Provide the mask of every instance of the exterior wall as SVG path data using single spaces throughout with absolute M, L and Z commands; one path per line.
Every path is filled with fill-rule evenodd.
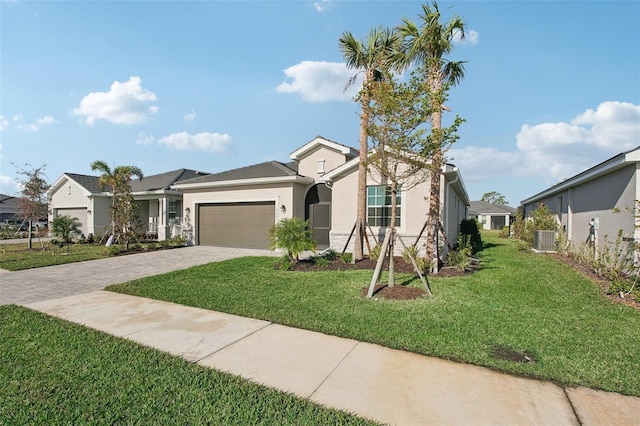
M 331 247 L 337 251 L 343 250 L 356 220 L 357 212 L 357 168 L 354 168 L 350 173 L 335 180 L 332 186 L 332 223 L 330 235 Z M 428 180 L 408 190 L 402 192 L 400 221 L 401 225 L 396 229 L 406 245 L 413 244 L 425 222 L 428 209 Z M 368 232 L 369 240 L 372 247 L 376 244 L 382 242 L 386 233 L 387 227 L 371 227 L 374 237 Z M 368 173 L 367 186 L 383 184 L 378 176 Z M 354 238 L 352 237 L 345 251 L 350 252 L 354 251 Z M 398 241 L 395 247 L 395 254 L 400 255 L 404 249 Z M 422 242 L 418 244 L 419 249 L 424 252 L 425 233 L 421 239 Z M 367 253 L 366 242 L 363 250 Z
M 85 189 L 72 180 L 67 179 L 54 194 L 53 193 L 48 201 L 48 220 L 50 224 L 56 216 L 58 209 L 72 208 L 85 209 L 89 212 L 92 208 L 91 200 Z M 87 234 L 93 228 L 92 215 L 87 214 L 86 223 L 82 224 L 81 232 Z
M 322 145 L 318 145 L 317 147 L 306 153 L 304 157 L 299 161 L 298 172 L 300 175 L 310 177 L 314 179 L 316 183 L 321 181 L 320 177 L 324 174 L 332 170 L 345 163 L 346 159 L 345 155 Z M 324 166 L 323 171 L 318 171 L 318 160 L 324 160 Z
M 635 201 L 640 198 L 640 189 L 638 183 L 638 164 L 632 164 L 627 167 L 621 169 L 540 200 L 557 216 L 558 220 L 565 228 L 570 239 L 578 246 L 588 241 L 591 234 L 591 220 L 597 218 L 599 222 L 598 237 L 598 245 L 603 244 L 605 234 L 610 242 L 616 238 L 618 232 L 621 228 L 625 234 L 634 234 L 634 221 L 633 212 Z M 538 201 L 524 206 L 526 216 L 530 215 L 533 210 L 538 207 Z
M 274 184 L 256 185 L 236 187 L 220 188 L 185 189 L 183 195 L 183 215 L 186 215 L 186 209 L 189 208 L 193 224 L 197 226 L 198 220 L 197 213 L 199 204 L 233 202 L 270 201 L 275 201 L 275 223 L 284 218 L 292 218 L 295 212 L 303 212 L 299 217 L 304 217 L 304 201 L 305 185 L 286 183 L 282 184 Z M 284 212 L 281 210 L 284 205 Z M 196 231 L 193 235 L 197 235 Z M 198 244 L 197 240 L 194 244 Z
M 87 231 L 95 235 L 104 235 L 111 221 L 110 217 L 111 197 L 98 197 L 94 196 L 92 199 L 92 203 L 91 214 L 88 214 L 88 221 L 90 225 Z
M 442 183 L 450 187 L 446 191 L 446 197 L 442 204 L 446 206 L 445 211 L 440 213 L 446 215 L 444 218 L 444 224 L 446 235 L 448 242 L 451 247 L 455 244 L 459 231 L 461 221 L 466 218 L 467 212 L 467 207 L 459 195 L 445 180 L 443 175 Z

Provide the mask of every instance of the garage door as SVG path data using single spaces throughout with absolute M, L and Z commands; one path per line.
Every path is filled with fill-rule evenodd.
M 250 203 L 237 203 L 207 204 L 199 205 L 198 213 L 198 241 L 200 245 L 208 245 L 228 247 L 268 249 L 270 245 L 268 234 L 269 229 L 275 224 L 275 202 L 252 202 Z
M 56 216 L 68 216 L 72 218 L 77 218 L 81 225 L 81 232 L 86 235 L 87 233 L 87 208 L 58 208 L 56 211 Z

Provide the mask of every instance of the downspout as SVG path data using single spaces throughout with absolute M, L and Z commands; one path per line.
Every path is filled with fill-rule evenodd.
M 445 207 L 444 212 L 445 210 L 444 223 L 444 229 L 447 234 L 447 237 L 449 237 L 448 232 L 448 210 L 447 208 L 450 197 L 450 186 L 458 182 L 459 180 L 458 168 L 456 167 L 455 166 L 453 171 L 456 172 L 456 174 L 455 179 L 449 182 L 447 182 L 447 187 L 445 193 Z

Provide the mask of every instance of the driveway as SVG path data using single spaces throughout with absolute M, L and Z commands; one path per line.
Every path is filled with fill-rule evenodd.
M 108 258 L 98 260 L 74 263 L 12 272 L 0 269 L 0 304 L 25 304 L 100 290 L 109 285 L 125 282 L 135 279 L 187 268 L 192 266 L 246 256 L 278 256 L 279 254 L 270 251 L 262 250 L 228 248 L 205 246 L 193 246 L 182 248 Z

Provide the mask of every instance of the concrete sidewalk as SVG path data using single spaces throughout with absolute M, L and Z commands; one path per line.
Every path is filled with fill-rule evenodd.
M 403 425 L 451 424 L 460 425 L 640 425 L 640 398 L 582 388 L 563 388 L 552 383 L 510 376 L 484 368 L 393 350 L 379 346 L 278 325 L 267 322 L 160 301 L 102 291 L 27 304 L 29 308 L 84 325 L 152 347 L 203 365 L 231 373 L 274 388 L 289 392 L 323 405 L 343 410 L 384 423 Z

